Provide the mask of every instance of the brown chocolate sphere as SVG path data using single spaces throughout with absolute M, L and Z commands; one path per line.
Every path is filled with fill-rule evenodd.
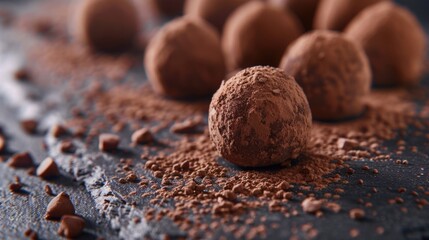
M 397 85 L 410 86 L 418 84 L 423 73 L 426 49 L 426 40 L 424 31 L 415 17 L 407 10 L 392 3 L 387 2 L 378 4 L 366 9 L 353 20 L 346 30 L 345 35 L 352 40 L 362 45 L 369 59 L 373 74 L 373 80 L 376 86 L 384 86 Z
M 179 16 L 183 14 L 184 4 L 185 4 L 185 0 L 150 0 L 149 3 L 150 3 L 152 7 L 156 12 L 157 13 L 166 17 L 174 17 Z
M 371 76 L 369 64 L 364 52 L 359 46 L 341 35 L 333 32 L 320 30 L 305 35 L 300 38 L 294 43 L 290 47 L 282 60 L 280 67 L 287 73 L 292 75 L 303 89 L 308 99 L 311 109 L 314 118 L 320 120 L 340 120 L 357 116 L 364 110 L 364 105 L 363 98 L 370 92 Z
M 118 51 L 123 50 L 132 46 L 138 33 L 139 24 L 137 14 L 133 5 L 130 1 L 126 0 L 81 0 L 78 4 L 74 18 L 74 27 L 73 32 L 76 40 L 88 46 L 93 49 L 103 51 Z
M 199 19 L 193 19 L 184 17 L 174 20 L 163 27 L 150 42 L 146 50 L 145 63 L 145 67 L 150 81 L 155 91 L 166 96 L 176 98 L 195 98 L 207 96 L 215 92 L 219 86 L 225 75 L 225 65 L 219 37 L 216 31 L 208 24 L 204 21 Z
M 312 126 L 311 112 L 306 98 L 303 91 L 292 77 L 284 73 L 281 69 L 257 66 L 243 70 L 227 81 L 223 82 L 211 101 L 209 113 L 209 126 L 210 136 L 219 153 L 228 161 L 240 166 L 249 167 L 258 167 L 279 164 L 291 159 L 297 158 L 306 147 Z
M 303 31 L 298 19 L 293 15 L 288 13 L 268 4 L 258 1 L 252 1 L 238 8 L 228 20 L 225 27 L 222 42 L 224 51 L 226 55 L 227 65 L 230 71 L 258 65 L 262 65 L 277 66 L 287 46 L 294 40 L 300 36 Z
M 304 27 L 306 31 L 311 30 L 313 27 L 314 17 L 319 4 L 320 0 L 268 0 L 268 2 L 278 7 L 292 11 L 299 19 Z
M 192 17 L 199 17 L 205 20 L 211 24 L 220 32 L 222 32 L 225 23 L 230 14 L 234 11 L 241 5 L 249 1 L 250 0 L 214 0 L 216 1 L 210 0 L 187 0 L 185 6 L 185 14 Z
M 390 0 L 322 0 L 318 9 L 315 19 L 314 24 L 314 28 L 328 30 L 343 31 L 352 19 L 360 12 L 367 7 L 380 2 Z

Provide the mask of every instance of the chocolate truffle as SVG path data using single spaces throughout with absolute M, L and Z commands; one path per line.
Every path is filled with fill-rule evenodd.
M 424 70 L 424 65 L 426 49 L 426 44 L 425 33 L 415 17 L 409 11 L 390 2 L 386 2 L 378 4 L 366 9 L 353 20 L 347 28 L 345 34 L 348 38 L 362 45 L 369 59 L 373 74 L 374 85 L 381 86 L 397 85 L 410 86 L 418 84 Z
M 216 1 L 210 0 L 187 0 L 185 6 L 185 14 L 192 17 L 199 17 L 205 20 L 216 28 L 220 32 L 222 32 L 225 23 L 230 14 L 235 10 L 241 5 L 249 1 L 247 0 L 214 0 Z
M 175 20 L 164 26 L 151 41 L 147 48 L 145 59 L 145 66 L 150 82 L 157 93 L 170 97 L 177 98 L 193 98 L 204 97 L 214 93 L 219 86 L 225 75 L 225 65 L 219 37 L 216 31 L 208 24 L 200 19 L 183 17 Z
M 182 15 L 183 13 L 184 6 L 185 0 L 150 0 L 149 2 L 151 6 L 157 13 L 166 17 L 174 17 Z
M 290 47 L 282 60 L 280 67 L 287 73 L 292 75 L 303 89 L 309 101 L 313 117 L 319 120 L 340 120 L 357 116 L 362 113 L 364 106 L 363 99 L 370 89 L 371 80 L 371 76 L 369 64 L 364 52 L 359 46 L 341 35 L 330 31 L 319 30 L 305 35 L 300 38 L 294 43 Z
M 311 30 L 313 26 L 314 18 L 317 8 L 319 4 L 320 0 L 268 0 L 268 2 L 278 7 L 292 11 L 299 19 L 304 27 L 306 31 Z
M 223 42 L 223 48 L 226 55 L 227 65 L 230 71 L 243 68 L 260 65 L 278 66 L 282 55 L 289 44 L 294 40 L 300 36 L 303 31 L 298 19 L 294 15 L 270 5 L 259 1 L 252 1 L 238 8 L 228 20 L 224 29 Z
M 369 6 L 384 1 L 390 1 L 388 0 L 322 0 L 316 14 L 314 22 L 314 28 L 328 30 L 343 31 L 350 21 L 364 9 Z
M 138 32 L 139 26 L 137 14 L 133 5 L 129 0 L 81 0 L 78 4 L 73 20 L 74 24 L 72 31 L 77 41 L 95 50 L 113 52 L 123 50 L 132 46 L 136 38 Z
M 240 166 L 249 167 L 258 167 L 279 164 L 291 159 L 297 158 L 306 147 L 312 125 L 311 114 L 308 102 L 302 90 L 292 76 L 286 75 L 281 69 L 258 66 L 242 70 L 227 81 L 223 83 L 212 99 L 209 112 L 209 129 L 211 139 L 220 154 L 227 160 Z

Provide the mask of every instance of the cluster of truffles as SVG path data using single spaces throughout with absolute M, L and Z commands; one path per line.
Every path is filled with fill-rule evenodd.
M 261 1 L 239 0 L 189 0 L 183 1 L 151 0 L 151 5 L 160 15 L 171 17 L 185 15 L 165 24 L 150 41 L 145 52 L 144 63 L 148 78 L 155 92 L 166 97 L 180 99 L 208 98 L 217 90 L 210 107 L 209 121 L 211 138 L 221 155 L 231 162 L 248 167 L 274 165 L 298 156 L 305 148 L 311 124 L 310 118 L 326 121 L 337 121 L 359 116 L 365 109 L 364 98 L 370 92 L 371 84 L 378 86 L 401 85 L 417 85 L 422 74 L 426 47 L 424 32 L 415 17 L 408 11 L 387 0 L 307 0 L 273 0 Z M 90 0 L 81 2 L 75 27 L 76 39 L 97 50 L 118 50 L 130 45 L 138 34 L 139 19 L 131 3 L 126 0 Z M 227 76 L 234 76 L 221 84 Z M 253 66 L 270 66 L 275 68 Z

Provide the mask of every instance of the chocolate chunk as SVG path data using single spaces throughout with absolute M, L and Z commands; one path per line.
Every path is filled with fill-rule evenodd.
M 315 213 L 322 209 L 323 203 L 323 201 L 321 200 L 317 200 L 313 197 L 308 197 L 310 198 L 306 198 L 301 204 L 302 207 L 304 212 L 311 213 Z
M 51 187 L 49 186 L 51 185 L 45 185 L 44 188 L 45 193 L 50 196 L 55 196 L 55 194 L 53 192 Z
M 37 130 L 38 125 L 38 121 L 37 121 L 33 119 L 25 119 L 25 120 L 20 121 L 21 127 L 27 134 L 35 134 Z
M 143 128 L 138 130 L 133 133 L 131 139 L 133 143 L 140 144 L 145 144 L 150 143 L 154 141 L 154 137 L 150 130 L 146 128 Z
M 117 135 L 111 134 L 101 134 L 99 137 L 99 149 L 102 151 L 112 151 L 117 149 L 119 145 L 120 141 L 120 139 Z
M 202 119 L 197 117 L 198 118 L 194 118 L 186 120 L 182 122 L 178 122 L 172 125 L 170 129 L 171 132 L 180 134 L 184 134 L 195 133 L 198 131 L 198 127 L 201 125 L 203 120 Z
M 19 153 L 12 156 L 8 162 L 8 166 L 15 168 L 30 168 L 34 166 L 33 158 L 29 152 L 25 152 L 23 153 Z
M 364 219 L 365 215 L 365 211 L 361 209 L 355 208 L 357 209 L 351 209 L 349 213 L 349 215 L 351 219 L 360 220 Z
M 0 152 L 4 151 L 6 147 L 6 141 L 4 137 L 2 136 L 0 136 Z
M 23 185 L 21 183 L 15 182 L 17 183 L 13 183 L 9 184 L 9 190 L 14 193 L 20 192 L 21 188 L 22 190 Z
M 82 218 L 78 216 L 72 215 L 63 215 L 61 219 L 60 225 L 58 230 L 58 234 L 61 236 L 69 238 L 73 238 L 77 237 L 81 235 L 85 226 L 85 220 Z
M 76 150 L 74 145 L 72 141 L 70 140 L 64 140 L 66 141 L 62 141 L 60 145 L 60 151 L 63 153 L 74 153 L 75 149 Z
M 51 220 L 58 219 L 65 215 L 73 215 L 75 214 L 75 210 L 74 206 L 71 201 L 69 195 L 64 192 L 60 192 L 56 197 L 51 200 L 47 207 L 46 213 L 45 215 L 45 219 Z
M 40 164 L 36 171 L 37 175 L 38 176 L 44 179 L 48 179 L 58 177 L 60 174 L 57 165 L 53 159 L 49 157 L 48 157 Z
M 52 127 L 50 132 L 53 137 L 58 138 L 63 136 L 67 134 L 68 133 L 68 129 L 66 129 L 63 125 L 57 124 Z
M 337 140 L 337 145 L 339 149 L 342 149 L 347 151 L 356 149 L 359 145 L 359 143 L 357 141 L 344 138 L 341 138 Z

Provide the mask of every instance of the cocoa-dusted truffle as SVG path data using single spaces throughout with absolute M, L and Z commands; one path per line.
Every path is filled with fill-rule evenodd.
M 320 120 L 341 120 L 347 118 L 354 117 L 362 113 L 364 107 L 363 98 L 370 91 L 371 77 L 369 64 L 364 52 L 359 46 L 339 34 L 328 31 L 319 30 L 303 36 L 290 46 L 283 59 L 280 66 L 287 73 L 292 75 L 303 89 L 309 101 L 313 117 Z
M 355 18 L 347 28 L 345 34 L 348 38 L 362 45 L 369 59 L 373 74 L 373 80 L 375 84 L 379 86 L 398 85 L 410 86 L 418 84 L 421 76 L 424 70 L 424 64 L 426 49 L 426 44 L 425 33 L 415 17 L 409 11 L 390 2 L 385 2 L 373 6 L 365 10 Z
M 74 25 L 72 30 L 76 40 L 93 49 L 101 51 L 119 51 L 130 47 L 134 42 L 138 32 L 139 24 L 136 10 L 132 3 L 128 0 L 81 0 L 78 4 L 74 17 L 73 22 Z
M 210 136 L 219 153 L 227 160 L 240 166 L 251 167 L 267 166 L 278 164 L 299 156 L 306 147 L 311 128 L 311 112 L 306 98 L 303 91 L 291 76 L 285 74 L 282 70 L 276 68 L 259 66 L 242 70 L 229 80 L 224 82 L 211 101 L 209 115 L 209 126 Z
M 184 4 L 185 4 L 185 0 L 150 0 L 149 3 L 152 8 L 153 9 L 160 15 L 167 17 L 174 17 L 179 16 L 183 14 Z
M 203 97 L 214 93 L 219 86 L 225 75 L 225 65 L 219 38 L 216 32 L 210 25 L 199 19 L 183 17 L 175 20 L 169 23 L 161 29 L 148 45 L 145 60 L 145 67 L 150 81 L 155 91 L 166 96 L 176 98 L 192 98 Z
M 316 11 L 319 5 L 320 0 L 268 0 L 268 2 L 278 7 L 292 11 L 299 19 L 304 27 L 307 31 L 312 29 L 313 27 L 314 17 L 316 13 Z
M 238 8 L 228 20 L 225 27 L 222 44 L 226 57 L 228 67 L 230 71 L 258 65 L 265 65 L 276 66 L 279 64 L 281 57 L 289 43 L 298 38 L 302 31 L 299 21 L 295 16 L 275 7 L 259 1 L 252 1 Z
M 390 1 L 388 0 L 322 0 L 316 14 L 314 22 L 314 27 L 317 29 L 334 30 L 339 31 L 343 31 L 350 21 L 364 9 L 369 6 L 384 1 Z
M 215 0 L 217 1 L 209 0 L 187 0 L 185 6 L 185 14 L 192 17 L 199 17 L 205 20 L 209 23 L 213 25 L 219 32 L 222 32 L 225 23 L 230 14 L 235 10 L 241 5 L 249 1 L 250 0 Z

